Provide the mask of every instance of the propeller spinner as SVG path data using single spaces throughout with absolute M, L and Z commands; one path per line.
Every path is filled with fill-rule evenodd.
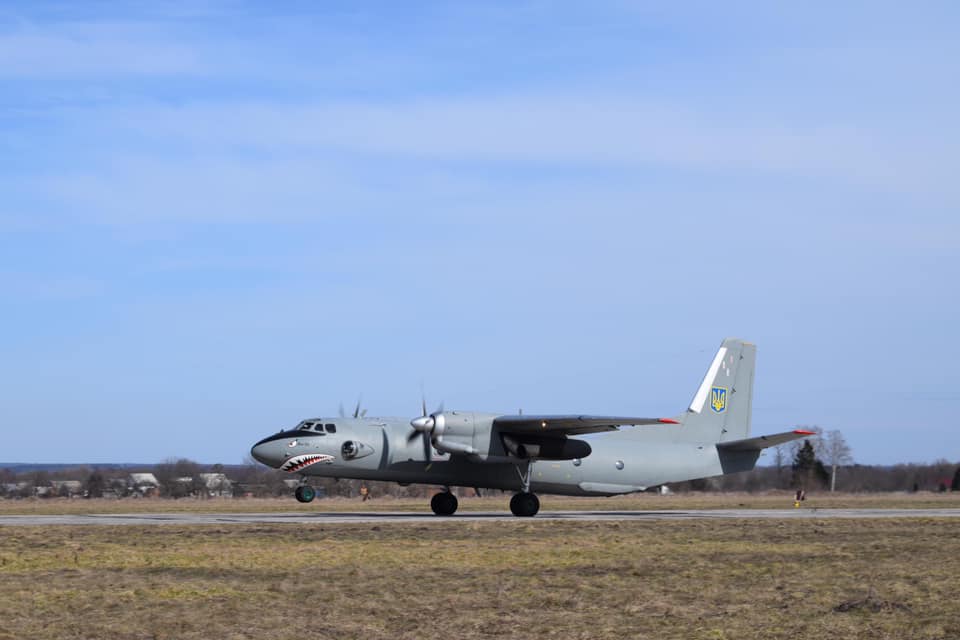
M 431 460 L 431 454 L 432 438 L 438 427 L 442 430 L 443 426 L 443 404 L 432 414 L 427 413 L 426 401 L 424 396 L 421 402 L 421 416 L 413 419 L 410 422 L 412 429 L 413 429 L 407 437 L 407 442 L 410 443 L 419 436 L 423 439 L 424 460 L 429 464 Z

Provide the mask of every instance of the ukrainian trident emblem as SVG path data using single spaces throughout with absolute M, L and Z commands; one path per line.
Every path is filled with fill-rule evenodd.
M 717 414 L 725 411 L 727 407 L 727 395 L 728 389 L 724 387 L 712 387 L 711 392 L 711 407 Z

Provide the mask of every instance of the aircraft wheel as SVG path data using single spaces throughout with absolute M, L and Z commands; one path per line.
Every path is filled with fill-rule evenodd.
M 511 499 L 510 504 L 511 511 L 515 516 L 522 517 L 532 517 L 539 511 L 540 505 L 539 500 L 535 494 L 527 492 L 516 493 Z
M 308 485 L 303 485 L 296 488 L 294 496 L 300 503 L 308 503 L 314 500 L 316 493 L 314 488 Z
M 448 516 L 452 515 L 456 512 L 458 505 L 458 500 L 452 493 L 444 491 L 440 493 L 435 494 L 431 500 L 431 508 L 436 515 L 443 516 Z

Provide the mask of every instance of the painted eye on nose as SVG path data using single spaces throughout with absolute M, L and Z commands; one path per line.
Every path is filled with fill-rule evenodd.
M 293 448 L 291 447 L 295 447 L 298 443 L 298 441 L 296 440 L 292 440 L 294 441 L 289 442 L 287 446 Z

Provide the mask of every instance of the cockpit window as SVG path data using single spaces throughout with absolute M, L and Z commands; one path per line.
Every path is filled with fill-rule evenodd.
M 323 424 L 317 423 L 313 425 L 314 432 L 315 431 L 322 435 L 325 435 L 323 428 Z
M 327 432 L 330 433 L 336 433 L 336 426 L 333 424 L 326 424 L 325 427 Z

